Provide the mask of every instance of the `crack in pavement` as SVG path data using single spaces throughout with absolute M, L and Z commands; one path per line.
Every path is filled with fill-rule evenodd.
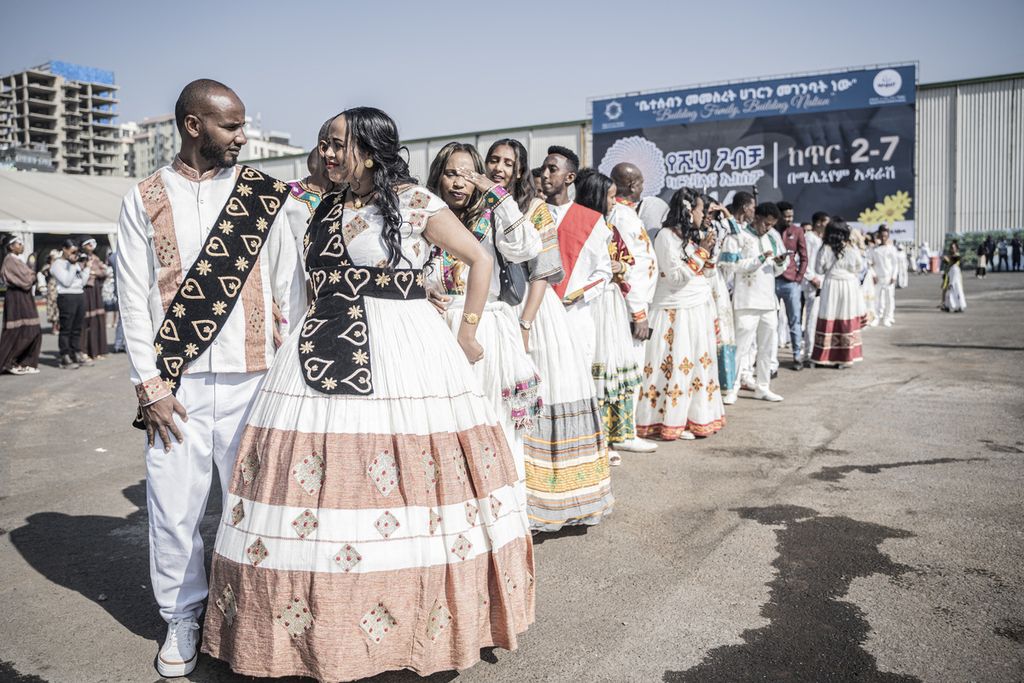
M 772 564 L 779 572 L 769 584 L 771 594 L 760 614 L 771 622 L 763 628 L 746 630 L 741 634 L 744 644 L 723 646 L 709 651 L 701 663 L 684 671 L 666 671 L 662 679 L 668 683 L 702 683 L 718 681 L 820 681 L 824 675 L 838 679 L 892 683 L 918 682 L 918 678 L 880 671 L 874 657 L 862 647 L 871 629 L 860 607 L 842 600 L 854 579 L 880 573 L 894 579 L 913 568 L 893 562 L 878 548 L 887 539 L 912 537 L 911 532 L 838 516 L 822 516 L 813 509 L 790 505 L 734 508 L 741 518 L 783 528 L 776 530 L 778 556 Z
M 987 461 L 987 458 L 951 458 L 947 457 L 916 461 L 904 461 L 892 463 L 887 463 L 860 465 L 827 466 L 816 472 L 809 475 L 813 479 L 832 482 L 839 481 L 845 478 L 847 474 L 857 471 L 867 474 L 877 474 L 884 470 L 905 467 L 983 461 Z

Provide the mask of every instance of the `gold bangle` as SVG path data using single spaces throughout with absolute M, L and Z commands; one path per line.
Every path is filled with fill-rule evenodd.
M 480 319 L 480 315 L 475 313 L 465 312 L 462 317 L 464 322 L 471 325 L 477 325 Z

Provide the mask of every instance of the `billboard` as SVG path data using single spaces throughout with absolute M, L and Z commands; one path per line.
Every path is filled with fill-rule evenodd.
M 644 196 L 657 195 L 666 200 L 683 186 L 705 191 L 727 203 L 736 191 L 755 191 L 759 201 L 788 201 L 796 207 L 796 220 L 807 221 L 813 212 L 824 211 L 868 230 L 886 222 L 895 240 L 914 241 L 914 168 L 916 65 L 898 65 L 707 86 L 592 101 L 593 159 L 604 174 L 622 160 L 637 164 L 645 176 Z

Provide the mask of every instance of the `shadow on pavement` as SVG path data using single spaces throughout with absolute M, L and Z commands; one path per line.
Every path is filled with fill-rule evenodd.
M 9 532 L 12 544 L 32 568 L 54 583 L 76 592 L 100 606 L 128 630 L 141 637 L 162 642 L 166 626 L 160 615 L 151 590 L 148 548 L 148 525 L 145 481 L 140 481 L 122 490 L 123 496 L 139 508 L 124 518 L 94 515 L 75 516 L 51 512 L 36 513 L 28 517 L 25 525 Z M 206 515 L 202 524 L 208 566 L 220 510 L 220 486 L 213 486 Z
M 893 562 L 878 549 L 885 539 L 912 537 L 907 531 L 837 516 L 820 516 L 814 509 L 786 505 L 734 509 L 741 518 L 777 527 L 778 557 L 773 563 L 778 573 L 770 585 L 770 599 L 760 613 L 771 622 L 766 627 L 742 632 L 743 644 L 719 647 L 708 652 L 702 663 L 685 671 L 667 671 L 662 678 L 665 682 L 800 681 L 851 680 L 891 683 L 911 683 L 918 679 L 879 671 L 874 657 L 862 647 L 870 630 L 863 612 L 854 604 L 842 601 L 853 579 L 878 574 L 896 578 L 911 568 Z
M 810 474 L 810 478 L 822 481 L 838 481 L 844 479 L 848 473 L 859 472 L 867 474 L 877 474 L 887 469 L 944 464 L 974 462 L 985 462 L 988 458 L 957 458 L 946 457 L 925 460 L 863 465 L 826 466 L 817 472 Z

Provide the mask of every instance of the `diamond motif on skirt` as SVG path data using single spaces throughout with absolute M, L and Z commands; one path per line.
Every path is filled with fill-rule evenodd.
M 259 473 L 260 465 L 259 460 L 254 451 L 250 450 L 240 461 L 240 470 L 244 484 L 250 484 Z
M 294 467 L 292 471 L 293 476 L 303 490 L 310 495 L 315 495 L 321 488 L 324 476 L 325 466 L 325 462 L 323 457 L 316 454 L 312 454 L 303 458 L 303 460 Z
M 345 544 L 334 556 L 334 560 L 345 572 L 349 572 L 361 561 L 362 557 L 351 544 Z
M 313 616 L 307 603 L 299 597 L 295 597 L 274 616 L 275 622 L 284 627 L 292 638 L 300 636 L 313 625 Z
M 430 534 L 434 534 L 438 529 L 442 519 L 441 515 L 437 512 L 433 510 L 429 510 L 429 530 Z
M 295 518 L 291 523 L 293 529 L 300 539 L 304 539 L 315 531 L 318 526 L 318 520 L 312 511 L 308 509 Z
M 508 571 L 504 572 L 504 577 L 507 591 L 510 595 L 518 588 L 516 583 Z
M 454 462 L 456 477 L 460 483 L 465 484 L 468 480 L 465 455 L 460 451 L 455 451 Z
M 222 592 L 220 597 L 216 600 L 216 604 L 222 613 L 227 624 L 231 625 L 237 613 L 237 605 L 234 593 L 229 583 L 227 584 Z
M 257 566 L 268 557 L 269 553 L 261 538 L 257 538 L 257 540 L 248 547 L 246 552 L 250 560 L 254 566 Z
M 436 641 L 439 634 L 452 622 L 452 615 L 445 605 L 439 599 L 435 601 L 433 608 L 428 615 L 427 634 L 432 641 Z
M 373 459 L 367 467 L 367 473 L 375 485 L 382 495 L 387 496 L 397 487 L 399 476 L 398 468 L 394 456 L 388 451 L 382 451 Z
M 489 501 L 492 517 L 496 520 L 499 514 L 502 504 L 493 494 L 489 497 Z
M 424 450 L 420 453 L 423 460 L 423 467 L 425 478 L 429 487 L 428 490 L 436 487 L 439 473 L 437 463 L 435 457 L 428 451 Z
M 451 549 L 453 553 L 463 560 L 467 557 L 472 547 L 472 545 L 468 539 L 464 535 L 460 534 L 456 539 L 455 543 Z
M 486 478 L 492 474 L 492 471 L 497 464 L 497 454 L 491 447 L 485 447 L 483 450 L 481 461 L 483 472 L 483 476 Z
M 243 520 L 245 515 L 243 503 L 240 501 L 233 507 L 231 512 L 232 518 L 232 525 L 237 526 L 239 522 Z
M 378 643 L 398 624 L 382 602 L 362 616 L 360 626 L 373 642 Z
M 379 533 L 385 538 L 390 537 L 397 529 L 399 525 L 398 519 L 389 511 L 385 511 L 375 522 L 375 526 Z
M 478 509 L 477 505 L 470 501 L 465 503 L 465 509 L 467 522 L 472 525 L 475 525 L 477 519 Z

